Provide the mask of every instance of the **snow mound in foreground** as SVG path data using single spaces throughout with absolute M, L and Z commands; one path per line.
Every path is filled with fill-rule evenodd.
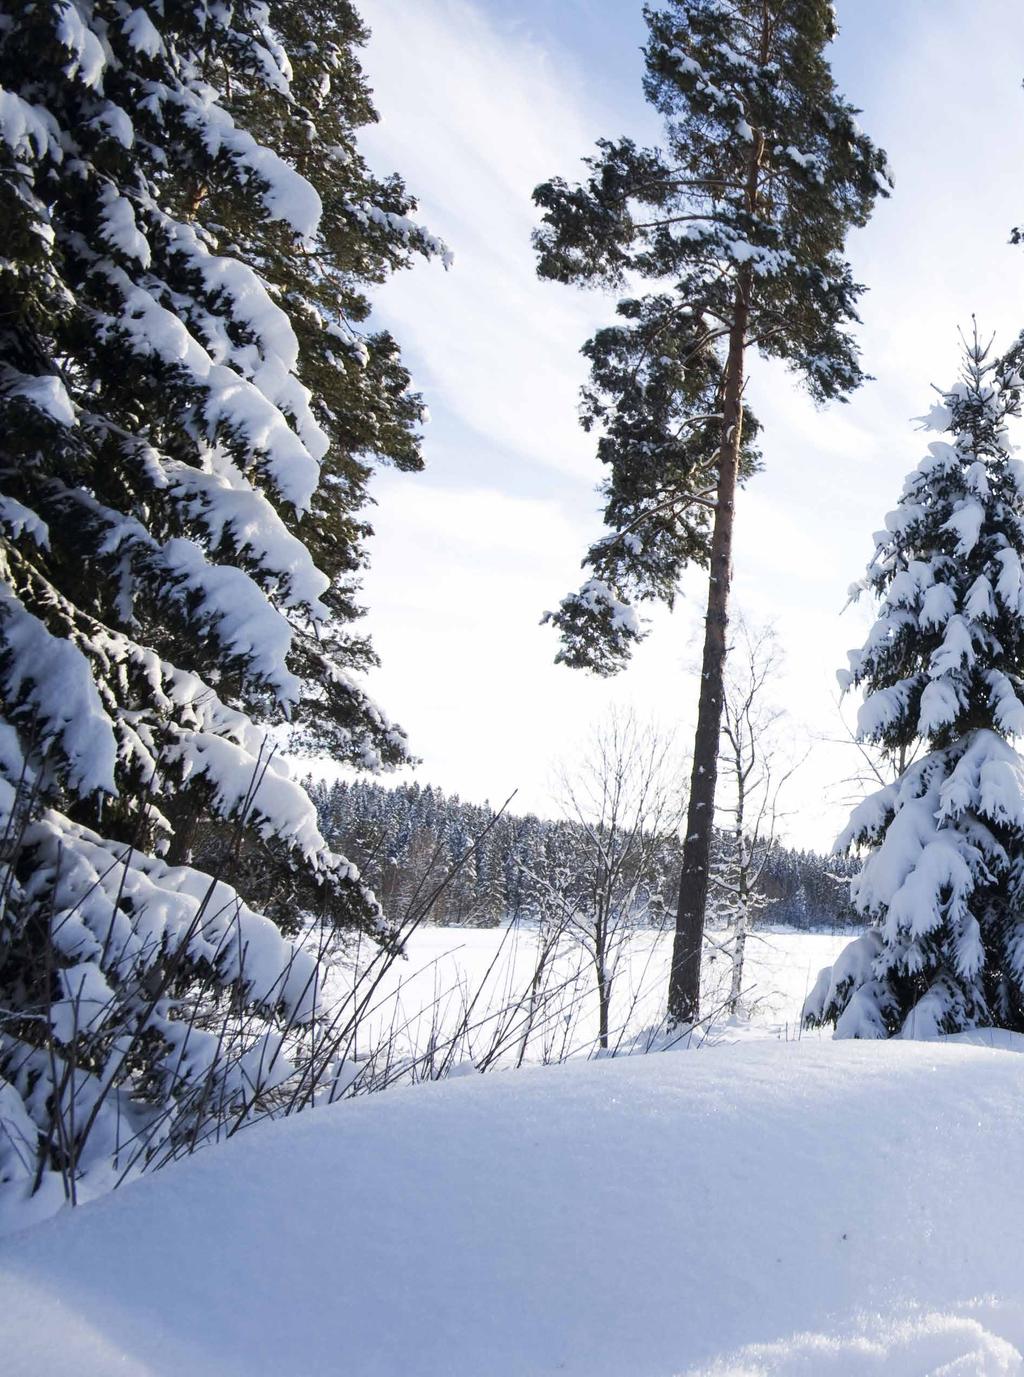
M 1024 1358 L 1017 1347 L 969 1316 L 931 1313 L 905 1319 L 877 1316 L 866 1318 L 841 1334 L 804 1333 L 771 1345 L 753 1345 L 730 1358 L 691 1370 L 700 1377 L 1016 1377 L 1024 1372 Z
M 0 1249 L 0 1349 L 5 1377 L 144 1377 L 302 1377 L 312 1373 L 365 1377 L 705 1377 L 839 1377 L 997 1377 L 1024 1372 L 1024 1059 L 1005 1050 L 959 1043 L 835 1043 L 804 1040 L 530 1070 L 398 1091 L 271 1124 L 124 1190 L 12 1237 Z

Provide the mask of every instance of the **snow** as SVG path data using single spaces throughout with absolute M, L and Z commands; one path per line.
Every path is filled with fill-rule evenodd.
M 185 941 L 194 957 L 229 966 L 233 976 L 241 973 L 259 999 L 283 999 L 282 988 L 290 992 L 289 1007 L 299 1010 L 302 1021 L 310 1015 L 309 995 L 301 990 L 313 973 L 308 953 L 296 953 L 271 921 L 247 908 L 229 886 L 187 866 L 172 866 L 107 840 L 49 809 L 27 829 L 32 844 L 37 848 L 38 888 L 45 879 L 48 866 L 54 870 L 53 907 L 62 918 L 54 933 L 58 951 L 81 962 L 104 956 L 108 971 L 146 969 Z
M 57 974 L 63 997 L 54 1003 L 50 1015 L 56 1037 L 66 1045 L 78 1034 L 93 1031 L 101 1025 L 116 997 L 99 966 L 93 961 L 86 961 L 62 969 Z
M 991 583 L 987 575 L 981 573 L 970 587 L 964 607 L 965 616 L 968 620 L 975 622 L 985 620 L 991 620 L 996 614 L 996 607 Z
M 186 258 L 189 267 L 200 275 L 208 292 L 225 295 L 231 302 L 231 321 L 242 323 L 255 334 L 263 360 L 272 359 L 286 372 L 296 371 L 299 361 L 299 348 L 292 324 L 287 314 L 272 298 L 265 283 L 250 266 L 236 259 L 212 254 L 202 242 L 192 227 L 167 219 L 167 232 L 174 251 Z M 279 399 L 261 388 L 272 402 Z M 309 393 L 304 393 L 305 409 L 308 409 Z M 225 329 L 222 339 L 230 339 Z
M 889 196 L 893 189 L 893 185 L 889 177 L 877 170 L 873 170 L 873 176 L 877 189 L 885 196 Z
M 208 780 L 214 806 L 223 817 L 246 817 L 247 824 L 268 839 L 277 837 L 300 852 L 306 861 L 316 869 L 332 866 L 338 860 L 328 850 L 318 827 L 315 807 L 302 787 L 289 777 L 287 764 L 277 757 L 269 758 L 261 749 L 256 755 L 224 737 L 211 732 L 179 729 L 176 743 L 165 752 L 169 762 L 181 761 L 183 780 L 202 775 Z
M 986 1377 L 1024 1372 L 1024 1186 L 1011 1145 L 1024 1133 L 1024 1060 L 998 1043 L 838 1043 L 804 1039 L 459 1078 L 322 1109 L 262 1128 L 19 1235 L 0 1247 L 0 1345 L 9 1377 L 172 1377 L 277 1377 L 293 1373 L 357 1373 L 361 1377 L 714 1377 L 959 1374 Z
M 77 425 L 76 413 L 63 381 L 54 374 L 26 375 L 10 367 L 3 367 L 2 372 L 2 386 L 6 395 L 23 398 L 38 411 L 59 424 L 68 427 Z
M 85 795 L 97 791 L 116 794 L 114 779 L 116 747 L 111 720 L 105 711 L 86 656 L 72 641 L 52 635 L 43 622 L 26 610 L 9 585 L 0 580 L 0 620 L 9 661 L 2 679 L 3 690 L 14 701 L 23 700 L 38 716 L 44 740 L 59 739 L 71 781 Z
M 218 105 L 210 105 L 197 112 L 207 150 L 214 157 L 226 152 L 241 166 L 254 172 L 264 187 L 261 198 L 268 213 L 274 218 L 287 223 L 297 237 L 308 244 L 313 241 L 319 229 L 323 211 L 321 199 L 312 184 L 274 151 L 258 143 L 249 132 L 236 126 L 230 114 Z
M 17 540 L 26 534 L 39 548 L 46 548 L 49 543 L 49 533 L 47 525 L 36 513 L 15 499 L 0 493 L 0 523 L 13 540 Z
M 228 655 L 244 657 L 253 672 L 272 684 L 281 703 L 298 701 L 301 685 L 286 665 L 292 642 L 292 629 L 284 615 L 274 607 L 254 580 L 242 570 L 234 566 L 209 564 L 196 542 L 183 537 L 174 537 L 162 546 L 163 562 L 179 593 L 198 594 L 201 600 L 199 616 L 211 621 Z
M 134 125 L 130 117 L 122 107 L 110 102 L 101 111 L 89 121 L 90 125 L 103 130 L 125 148 L 129 149 L 133 146 L 135 139 Z
M 859 739 L 873 739 L 882 734 L 890 724 L 899 720 L 905 711 L 913 681 L 905 680 L 899 684 L 880 689 L 868 695 L 858 709 L 857 718 L 857 734 Z
M 633 607 L 619 599 L 605 582 L 596 578 L 591 578 L 584 583 L 576 596 L 581 603 L 594 610 L 606 608 L 610 611 L 612 626 L 634 636 L 640 633 L 640 621 L 638 615 Z
M 712 1368 L 709 1377 L 755 1377 L 771 1373 L 803 1374 L 807 1377 L 824 1377 L 828 1374 L 856 1377 L 896 1372 L 940 1375 L 969 1374 L 989 1375 L 1020 1373 L 1020 1354 L 1016 1346 L 984 1328 L 970 1312 L 965 1317 L 922 1312 L 909 1318 L 895 1317 L 887 1322 L 879 1317 L 862 1316 L 838 1334 L 800 1334 L 785 1344 L 755 1345 L 744 1351 L 740 1369 L 732 1361 Z
M 214 447 L 204 455 L 206 467 L 200 469 L 182 461 L 161 458 L 151 451 L 159 476 L 159 486 L 172 488 L 182 499 L 182 509 L 205 528 L 215 547 L 228 534 L 240 555 L 250 553 L 257 558 L 261 569 L 281 579 L 276 598 L 287 607 L 301 607 L 318 620 L 326 620 L 329 613 L 320 599 L 330 586 L 329 578 L 316 567 L 306 545 L 290 532 L 272 504 L 243 474 L 222 447 Z
M 101 236 L 107 244 L 145 268 L 150 267 L 151 253 L 149 243 L 137 224 L 133 206 L 127 198 L 110 189 L 104 199 L 105 203 L 101 218 Z
M 946 625 L 942 644 L 932 654 L 929 664 L 929 673 L 933 678 L 952 673 L 963 667 L 970 667 L 975 661 L 974 646 L 971 627 L 965 618 L 957 614 L 951 617 Z
M 971 552 L 978 540 L 982 524 L 985 518 L 985 509 L 981 503 L 972 499 L 962 502 L 944 524 L 942 529 L 951 531 L 957 538 L 955 553 L 960 556 L 965 556 Z
M 0 89 L 0 137 L 17 157 L 43 157 L 49 149 L 60 160 L 60 130 L 51 113 L 42 106 L 28 102 L 14 92 Z
M 944 625 L 954 613 L 956 608 L 955 593 L 949 585 L 943 582 L 936 582 L 927 588 L 921 600 L 919 618 L 922 628 Z
M 961 699 L 955 685 L 945 680 L 934 680 L 925 686 L 922 694 L 917 729 L 920 734 L 924 736 L 934 733 L 955 720 L 961 708 Z
M 892 579 L 885 600 L 890 606 L 913 606 L 922 590 L 930 590 L 934 579 L 934 571 L 930 563 L 912 558 L 905 569 L 898 570 Z
M 787 157 L 793 162 L 810 173 L 819 184 L 824 184 L 824 177 L 822 167 L 822 160 L 818 155 L 805 153 L 791 144 L 784 150 Z M 889 191 L 886 183 L 884 190 Z
M 755 273 L 759 276 L 765 277 L 782 274 L 793 262 L 793 254 L 788 250 L 771 248 L 753 244 L 743 239 L 733 239 L 727 241 L 724 247 L 732 261 L 739 264 L 751 264 Z
M 1017 696 L 1011 682 L 1006 675 L 998 671 L 992 671 L 987 675 L 996 724 L 1011 736 L 1024 737 L 1024 705 Z
M 997 593 L 1006 608 L 1012 611 L 1018 610 L 1020 605 L 1022 586 L 1024 586 L 1024 574 L 1019 556 L 1013 548 L 1007 548 L 996 552 L 995 559 L 1000 567 L 996 588 Z
M 931 404 L 927 412 L 912 419 L 919 423 L 918 429 L 934 431 L 942 433 L 949 429 L 953 418 L 951 408 L 941 401 Z
M 820 1018 L 822 1010 L 829 1006 L 845 984 L 851 983 L 855 989 L 869 982 L 874 961 L 880 949 L 881 939 L 877 931 L 872 930 L 853 940 L 846 946 L 832 965 L 821 970 L 814 987 L 804 1006 L 804 1011 Z
M 107 56 L 99 39 L 73 0 L 65 0 L 55 9 L 59 17 L 55 33 L 62 46 L 73 54 L 73 59 L 64 70 L 69 77 L 77 76 L 86 87 L 100 88 L 104 71 L 107 65 Z
M 1024 829 L 1024 762 L 1015 749 L 993 732 L 979 731 L 975 735 L 941 790 L 942 809 L 940 817 L 959 816 L 973 809 L 982 817 L 1017 830 Z
M 362 224 L 374 223 L 397 235 L 408 245 L 415 244 L 427 257 L 439 257 L 446 271 L 454 265 L 454 254 L 443 241 L 407 216 L 384 210 L 369 202 L 357 206 L 349 204 L 348 209 Z
M 957 832 L 944 830 L 933 833 L 933 799 L 905 805 L 887 834 L 905 845 L 908 839 L 896 834 L 901 822 L 918 814 L 914 835 L 904 854 L 913 853 L 913 866 L 889 900 L 884 931 L 896 942 L 902 928 L 913 937 L 925 936 L 938 926 L 943 915 L 958 926 L 970 918 L 968 904 L 976 883 L 971 867 L 961 853 L 961 838 Z M 935 900 L 936 894 L 944 896 L 941 911 Z M 914 853 L 910 849 L 916 845 L 921 848 Z M 975 972 L 964 970 L 965 976 Z
M 164 51 L 164 46 L 159 34 L 145 10 L 140 8 L 131 12 L 123 25 L 123 30 L 132 48 L 136 51 L 150 58 L 155 58 Z
M 451 1029 L 462 1013 L 465 994 L 479 994 L 475 1020 L 477 1028 L 464 1051 L 481 1053 L 489 1047 L 498 1013 L 512 999 L 528 996 L 535 967 L 537 929 L 527 925 L 510 929 L 420 927 L 407 943 L 408 960 L 397 963 L 381 979 L 366 1025 L 367 1040 L 395 1026 L 403 1029 L 402 1050 L 414 1055 Z M 836 960 L 850 941 L 849 935 L 758 929 L 748 933 L 743 993 L 750 1019 L 720 1022 L 729 989 L 730 964 L 707 949 L 702 980 L 702 1007 L 714 1022 L 695 1039 L 717 1042 L 795 1036 L 804 999 L 821 967 Z M 663 1017 L 673 934 L 641 930 L 625 937 L 613 987 L 610 1022 L 612 1046 L 648 1045 Z M 585 1053 L 592 1049 L 598 1028 L 592 968 L 581 946 L 570 938 L 560 946 L 549 986 L 559 991 L 556 1014 L 547 1022 L 540 1018 L 526 1059 L 540 1060 L 554 1052 Z M 334 994 L 329 978 L 324 998 Z M 720 940 L 725 933 L 712 929 L 711 936 Z
M 154 355 L 166 363 L 186 367 L 206 390 L 205 416 L 213 429 L 221 425 L 242 436 L 251 449 L 265 455 L 266 470 L 283 498 L 301 512 L 307 508 L 320 479 L 320 462 L 327 442 L 318 426 L 305 427 L 306 433 L 302 438 L 292 430 L 280 408 L 255 384 L 224 363 L 217 363 L 176 314 L 162 305 L 147 289 L 133 282 L 122 270 L 111 267 L 106 272 L 112 286 L 121 293 L 125 311 L 109 326 L 125 333 L 141 356 Z M 282 387 L 285 381 L 275 372 L 275 386 Z M 280 342 L 280 331 L 274 341 Z

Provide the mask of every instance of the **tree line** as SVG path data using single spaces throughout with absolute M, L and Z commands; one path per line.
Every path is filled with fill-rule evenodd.
M 568 818 L 555 820 L 507 812 L 468 802 L 428 784 L 405 783 L 390 787 L 366 779 L 332 783 L 308 782 L 326 839 L 358 865 L 361 875 L 377 895 L 388 918 L 395 922 L 425 893 L 433 892 L 451 873 L 451 879 L 432 906 L 429 921 L 439 925 L 491 927 L 510 922 L 542 922 L 552 893 L 566 869 L 589 870 L 581 822 Z M 849 897 L 849 880 L 857 867 L 846 857 L 826 857 L 812 851 L 787 847 L 775 842 L 759 875 L 755 924 L 835 931 L 859 925 Z M 659 837 L 645 864 L 644 882 L 637 896 L 636 925 L 664 930 L 674 923 L 675 891 L 683 843 L 675 833 Z M 713 866 L 716 873 L 726 868 L 731 848 L 727 832 L 714 830 Z M 725 924 L 732 910 L 712 885 L 710 920 L 715 927 Z

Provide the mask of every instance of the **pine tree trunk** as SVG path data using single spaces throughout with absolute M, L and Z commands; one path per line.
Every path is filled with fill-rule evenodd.
M 699 1015 L 700 976 L 705 914 L 709 875 L 723 697 L 729 593 L 731 582 L 735 495 L 742 438 L 744 359 L 748 321 L 751 274 L 747 267 L 739 277 L 724 384 L 723 430 L 712 542 L 704 648 L 685 841 L 668 997 L 668 1022 L 675 1027 L 694 1024 Z

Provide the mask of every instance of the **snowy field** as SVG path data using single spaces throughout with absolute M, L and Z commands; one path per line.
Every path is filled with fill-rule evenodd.
M 408 958 L 393 965 L 375 990 L 360 1049 L 364 1052 L 393 1037 L 400 1053 L 420 1059 L 422 1078 L 428 1078 L 430 1047 L 448 1049 L 455 1029 L 465 1024 L 453 1060 L 484 1065 L 497 1047 L 499 1065 L 516 1064 L 525 1043 L 524 1062 L 549 1062 L 592 1053 L 599 1032 L 593 965 L 579 943 L 562 939 L 545 971 L 542 988 L 527 1026 L 539 941 L 535 928 L 473 929 L 426 926 L 415 932 L 407 946 Z M 770 930 L 749 934 L 743 984 L 744 1018 L 730 1021 L 724 1009 L 732 971 L 728 959 L 707 947 L 702 984 L 702 1010 L 707 1020 L 694 1037 L 697 1042 L 769 1037 L 786 1039 L 800 1037 L 800 1009 L 821 968 L 833 962 L 851 936 Z M 616 962 L 609 1025 L 609 1049 L 615 1053 L 643 1046 L 659 1034 L 666 994 L 673 936 L 642 931 L 624 941 Z M 338 974 L 333 996 L 343 995 L 346 975 Z M 710 934 L 720 941 L 725 933 Z
M 1018 1148 L 1024 1136 L 1024 1060 L 1010 1051 L 955 1043 L 841 1043 L 809 1039 L 706 1046 L 700 1050 L 545 1067 L 401 1089 L 275 1123 L 8 1240 L 0 1249 L 0 1352 L 7 1377 L 312 1377 L 831 1377 L 998 1377 L 1024 1373 L 1024 1184 Z

